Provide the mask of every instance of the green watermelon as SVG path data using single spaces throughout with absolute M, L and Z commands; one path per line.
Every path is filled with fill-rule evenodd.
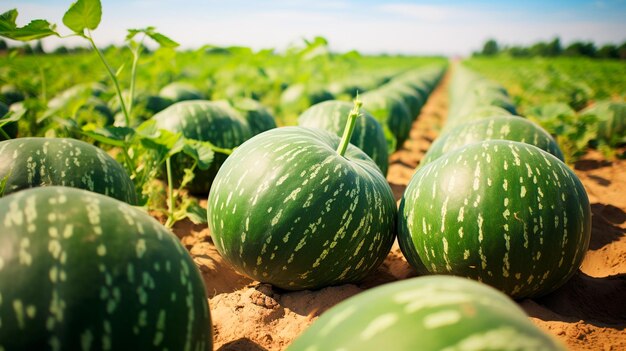
M 232 106 L 245 118 L 250 128 L 252 135 L 256 135 L 266 131 L 277 127 L 274 116 L 262 104 L 255 100 L 248 98 L 238 99 L 232 102 Z
M 137 199 L 134 184 L 122 166 L 103 150 L 87 143 L 78 140 L 66 138 L 19 138 L 0 142 L 0 183 L 5 180 L 4 195 L 34 187 L 56 185 L 80 188 L 103 194 L 131 204 L 137 204 Z
M 159 92 L 159 96 L 175 103 L 177 102 L 191 100 L 199 100 L 204 99 L 204 94 L 199 90 L 190 84 L 182 82 L 173 82 L 161 88 Z
M 325 312 L 288 347 L 286 351 L 318 351 L 335 350 L 376 351 L 383 350 L 406 351 L 442 351 L 469 350 L 564 351 L 565 347 L 536 327 L 513 301 L 503 294 L 485 285 L 458 277 L 430 276 L 409 279 L 377 287 L 347 299 Z
M 71 117 L 75 119 L 79 125 L 84 125 L 88 123 L 92 123 L 101 126 L 107 126 L 114 123 L 114 114 L 109 107 L 100 97 L 105 92 L 106 87 L 99 83 L 87 83 L 83 84 L 78 84 L 58 94 L 48 102 L 48 114 L 53 114 L 63 118 Z
M 386 94 L 398 98 L 404 102 L 406 106 L 409 111 L 412 120 L 415 120 L 419 115 L 421 109 L 425 101 L 422 101 L 420 95 L 412 88 L 410 86 L 398 83 L 389 83 L 379 88 L 379 90 L 382 94 Z
M 211 142 L 216 147 L 232 149 L 251 137 L 251 132 L 247 123 L 239 113 L 222 103 L 203 100 L 181 101 L 152 116 L 156 123 L 157 128 L 163 129 L 173 132 L 181 132 L 185 138 Z M 216 153 L 209 170 L 196 170 L 194 180 L 187 187 L 193 193 L 200 193 L 204 194 L 208 192 L 218 170 L 227 156 L 220 153 Z M 185 155 L 176 155 L 173 163 L 174 175 L 176 179 L 182 179 L 184 169 L 190 165 L 190 161 Z
M 382 126 L 390 131 L 395 140 L 387 143 L 390 145 L 395 145 L 395 149 L 400 149 L 405 141 L 408 139 L 413 119 L 409 110 L 404 102 L 400 99 L 396 97 L 382 93 L 378 90 L 373 90 L 362 95 L 363 105 L 364 109 L 370 112 Z
M 314 84 L 308 85 L 297 83 L 298 84 L 293 84 L 283 91 L 280 97 L 280 104 L 279 102 L 280 111 L 284 114 L 298 114 L 307 108 L 313 105 L 327 100 L 331 100 L 336 97 L 322 86 Z
M 484 106 L 476 107 L 469 112 L 461 115 L 448 115 L 448 118 L 444 127 L 444 132 L 452 128 L 459 124 L 465 123 L 477 120 L 490 118 L 494 116 L 515 116 L 517 115 L 512 115 L 509 111 L 501 107 L 496 106 L 492 105 L 486 105 Z
M 359 148 L 372 158 L 384 175 L 386 176 L 389 163 L 388 151 L 384 131 L 378 121 L 365 110 L 361 110 L 361 113 L 357 120 L 355 128 L 350 142 Z M 303 127 L 324 129 L 341 137 L 349 115 L 352 108 L 352 103 L 334 100 L 331 100 L 316 104 L 303 112 L 298 119 L 298 124 Z
M 24 101 L 25 97 L 24 93 L 15 86 L 10 84 L 6 84 L 8 85 L 3 85 L 0 89 L 0 101 L 7 105 L 11 105 L 14 103 Z
M 208 197 L 208 221 L 212 239 L 221 255 L 239 272 L 253 279 L 289 290 L 314 289 L 332 285 L 359 281 L 383 262 L 395 238 L 396 205 L 389 185 L 377 166 L 363 151 L 352 145 L 348 145 L 344 157 L 336 151 L 341 140 L 335 135 L 323 130 L 298 127 L 285 127 L 271 130 L 258 135 L 239 146 L 219 170 Z
M 444 155 L 418 170 L 407 187 L 400 204 L 398 240 L 402 251 L 410 264 L 422 273 L 447 274 L 469 277 L 489 284 L 517 299 L 547 294 L 564 284 L 579 268 L 589 244 L 591 228 L 590 202 L 583 186 L 572 170 L 554 156 L 532 145 L 513 141 L 493 140 L 472 144 Z
M 212 332 L 210 314 L 203 281 L 191 257 L 175 236 L 143 211 L 103 195 L 68 187 L 46 187 L 26 190 L 0 199 L 0 287 L 0 344 L 3 350 L 147 350 L 212 350 Z
M 440 157 L 446 153 L 455 150 L 472 143 L 481 141 L 498 139 L 507 140 L 518 141 L 533 145 L 556 156 L 558 159 L 563 160 L 563 155 L 558 145 L 551 135 L 538 125 L 526 119 L 516 116 L 496 116 L 485 119 L 481 119 L 460 124 L 446 131 L 435 140 L 428 150 L 421 162 L 422 166 L 427 164 Z

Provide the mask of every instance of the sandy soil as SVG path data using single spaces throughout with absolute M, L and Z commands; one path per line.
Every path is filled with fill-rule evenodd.
M 626 161 L 607 162 L 598 152 L 591 152 L 575 165 L 575 170 L 585 185 L 592 205 L 593 229 L 590 249 L 580 270 L 566 285 L 544 298 L 519 301 L 520 305 L 538 326 L 560 339 L 572 350 L 626 350 Z M 207 228 L 183 222 L 175 226 L 175 232 L 190 251 L 202 274 L 209 296 L 214 329 L 214 350 L 282 350 L 322 313 L 337 303 L 366 289 L 389 282 L 413 276 L 416 274 L 405 260 L 396 244 L 381 267 L 360 284 L 330 287 L 316 291 L 288 292 L 273 289 L 270 285 L 260 284 L 238 274 L 222 259 L 211 242 Z M 402 149 L 392 155 L 388 178 L 396 199 L 400 198 L 422 156 L 436 137 L 444 121 L 447 110 L 446 81 L 432 95 L 419 118 L 414 124 L 411 136 Z

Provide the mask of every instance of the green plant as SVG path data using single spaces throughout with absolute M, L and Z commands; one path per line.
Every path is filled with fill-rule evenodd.
M 134 183 L 141 205 L 157 206 L 149 202 L 151 191 L 151 181 L 156 178 L 160 167 L 167 166 L 174 155 L 184 152 L 194 160 L 189 168 L 208 168 L 213 158 L 213 150 L 229 154 L 227 149 L 216 148 L 211 144 L 184 139 L 181 135 L 155 129 L 152 122 L 136 129 L 130 128 L 138 61 L 143 49 L 143 42 L 147 36 L 152 39 L 162 47 L 171 48 L 178 46 L 176 42 L 155 31 L 154 26 L 141 29 L 129 29 L 126 37 L 132 56 L 130 84 L 128 102 L 124 99 L 118 77 L 124 66 L 122 64 L 115 73 L 100 49 L 96 46 L 91 32 L 97 28 L 101 20 L 102 8 L 99 0 L 78 0 L 68 9 L 63 18 L 63 23 L 74 32 L 72 36 L 79 36 L 87 40 L 100 59 L 113 83 L 124 118 L 123 126 L 118 127 L 89 124 L 80 127 L 75 120 L 57 119 L 70 132 L 79 133 L 101 143 L 119 148 L 123 164 Z M 60 36 L 55 26 L 44 20 L 35 20 L 23 27 L 18 27 L 15 22 L 18 12 L 14 9 L 0 15 L 0 35 L 17 40 L 28 41 L 53 35 Z M 202 217 L 197 215 L 199 206 L 192 199 L 182 198 L 181 208 L 176 207 L 181 191 L 175 191 L 171 172 L 167 172 L 169 201 L 167 207 L 167 226 L 170 227 L 178 220 L 189 217 L 196 221 L 204 221 Z M 193 178 L 193 172 L 186 172 L 180 184 L 188 184 Z M 81 100 L 77 99 L 77 108 L 82 105 Z M 134 39 L 141 34 L 139 41 Z M 44 118 L 51 115 L 50 111 Z
M 74 32 L 71 36 L 78 36 L 87 40 L 92 48 L 97 54 L 105 68 L 113 84 L 120 103 L 121 109 L 125 118 L 125 125 L 130 126 L 130 114 L 133 102 L 136 72 L 137 65 L 143 46 L 142 44 L 146 36 L 151 38 L 161 46 L 170 48 L 178 46 L 176 42 L 155 31 L 155 27 L 149 27 L 142 29 L 129 29 L 126 39 L 132 54 L 131 78 L 130 83 L 130 97 L 128 102 L 124 101 L 119 81 L 117 77 L 124 66 L 120 66 L 116 73 L 95 43 L 91 31 L 95 30 L 101 22 L 102 8 L 100 0 L 78 0 L 70 6 L 62 18 L 65 26 Z M 17 9 L 12 9 L 0 15 L 0 35 L 14 40 L 29 41 L 54 35 L 61 36 L 56 30 L 56 25 L 52 25 L 46 20 L 35 20 L 23 27 L 17 27 L 15 22 L 18 15 Z M 139 34 L 144 34 L 138 42 L 134 38 Z

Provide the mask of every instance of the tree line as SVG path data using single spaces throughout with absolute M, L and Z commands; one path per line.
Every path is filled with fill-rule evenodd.
M 592 42 L 578 41 L 573 42 L 566 46 L 563 46 L 559 38 L 556 38 L 551 41 L 547 42 L 540 41 L 529 46 L 511 45 L 503 45 L 499 43 L 494 39 L 488 39 L 483 45 L 482 50 L 473 53 L 474 56 L 488 56 L 507 55 L 513 57 L 555 57 L 559 56 L 572 57 L 585 57 L 605 59 L 615 59 L 626 60 L 626 41 L 620 45 L 612 44 L 608 44 L 598 47 Z

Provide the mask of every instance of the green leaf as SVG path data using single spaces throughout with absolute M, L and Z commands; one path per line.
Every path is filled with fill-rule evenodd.
M 197 201 L 193 200 L 189 202 L 189 203 L 186 209 L 186 216 L 195 224 L 204 224 L 208 222 L 207 215 L 207 209 L 201 207 Z
M 184 138 L 182 137 L 182 133 L 173 133 L 166 130 L 158 130 L 158 133 L 152 135 L 140 134 L 141 140 L 142 145 L 147 148 L 158 151 L 161 154 L 166 154 L 168 157 L 182 151 L 184 144 Z
M 198 162 L 198 166 L 201 170 L 205 170 L 209 168 L 213 160 L 214 156 L 213 145 L 208 142 L 204 142 L 190 139 L 186 139 L 185 144 L 183 148 L 183 152 L 187 155 L 191 157 Z
M 4 196 L 5 188 L 6 188 L 6 184 L 11 174 L 11 172 L 9 172 L 6 176 L 1 179 L 0 180 L 0 197 Z M 206 213 L 206 210 L 205 211 Z M 190 218 L 191 220 L 191 217 Z M 192 220 L 193 222 L 193 219 Z
M 28 41 L 43 38 L 53 35 L 60 36 L 55 30 L 55 26 L 49 23 L 48 21 L 39 19 L 31 21 L 30 23 L 23 27 L 18 27 L 16 24 L 18 13 L 16 9 L 12 9 L 0 15 L 0 36 L 15 40 L 24 41 Z
M 179 44 L 173 40 L 166 36 L 162 34 L 155 31 L 155 27 L 149 27 L 141 29 L 129 29 L 126 37 L 126 41 L 132 41 L 134 37 L 138 34 L 143 33 L 152 39 L 156 42 L 162 47 L 167 48 L 173 48 L 179 46 Z
M 125 63 L 123 63 L 117 70 L 115 74 L 116 78 L 117 76 L 118 78 L 125 67 Z
M 23 108 L 16 111 L 9 110 L 4 116 L 0 117 L 0 127 L 2 127 L 7 124 L 12 122 L 16 122 L 20 120 L 25 114 L 27 110 Z
M 99 127 L 87 126 L 83 128 L 82 134 L 92 138 L 102 143 L 114 146 L 123 147 L 126 145 L 126 138 L 133 135 L 135 133 L 134 129 L 126 127 L 121 127 L 111 126 L 103 128 Z
M 86 29 L 95 30 L 98 26 L 101 20 L 102 12 L 101 2 L 98 0 L 79 0 L 73 3 L 63 17 L 63 23 L 70 29 L 80 35 L 84 35 L 84 30 Z
M 18 14 L 18 13 L 17 9 L 12 9 L 10 10 L 5 12 L 0 15 L 0 30 L 8 29 L 12 29 L 16 28 L 16 21 Z
M 152 32 L 147 34 L 148 36 L 158 43 L 161 47 L 170 48 L 178 47 L 179 45 L 177 42 L 164 35 L 157 32 Z

